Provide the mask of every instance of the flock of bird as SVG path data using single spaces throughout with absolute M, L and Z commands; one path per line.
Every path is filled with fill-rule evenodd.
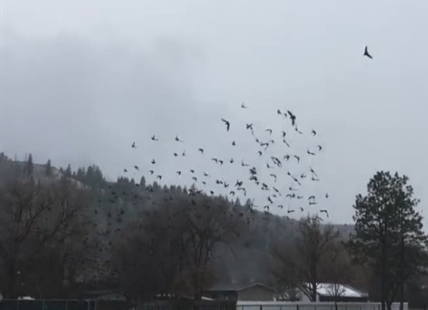
M 324 148 L 318 143 L 311 143 L 304 153 L 293 152 L 292 141 L 293 137 L 306 135 L 297 127 L 297 116 L 289 110 L 284 111 L 277 109 L 276 113 L 281 122 L 281 130 L 277 131 L 273 128 L 258 129 L 253 123 L 236 124 L 236 126 L 243 126 L 251 139 L 254 148 L 255 162 L 246 159 L 208 155 L 206 149 L 202 146 L 187 152 L 193 156 L 198 156 L 207 161 L 203 166 L 206 171 L 199 171 L 195 168 L 190 167 L 182 169 L 176 169 L 175 173 L 176 177 L 182 179 L 186 177 L 191 180 L 193 185 L 207 195 L 219 195 L 224 194 L 232 199 L 239 196 L 246 198 L 253 198 L 258 192 L 262 194 L 264 201 L 258 201 L 263 207 L 263 211 L 267 214 L 271 212 L 273 207 L 286 210 L 287 216 L 299 210 L 303 212 L 306 208 L 304 204 L 297 209 L 292 207 L 292 201 L 306 201 L 306 205 L 313 208 L 319 204 L 315 194 L 305 195 L 302 190 L 302 186 L 305 181 L 316 182 L 321 181 L 313 166 L 303 167 L 305 157 L 316 157 Z M 162 181 L 164 176 L 158 172 L 158 162 L 152 158 L 148 163 L 147 174 L 152 177 L 154 181 Z M 231 134 L 235 124 L 225 118 L 220 118 L 219 127 L 222 123 L 226 134 Z M 182 151 L 171 151 L 174 158 L 187 156 L 186 149 Z M 156 135 L 151 135 L 149 143 L 163 143 L 162 139 Z M 312 129 L 307 133 L 312 141 L 316 142 L 317 131 Z M 219 168 L 227 166 L 227 172 L 220 176 L 215 176 L 214 172 L 219 172 Z M 231 138 L 230 146 L 237 149 L 241 141 Z M 185 143 L 177 134 L 173 142 L 180 143 L 180 150 Z M 296 165 L 301 167 L 301 172 L 297 173 L 291 172 L 291 168 Z M 242 172 L 231 173 L 231 167 L 239 168 Z M 134 141 L 130 147 L 136 151 L 139 146 Z M 140 165 L 133 165 L 135 172 L 141 172 Z M 209 162 L 214 166 L 212 172 L 208 172 Z M 249 107 L 242 102 L 240 108 L 245 110 Z M 329 215 L 326 208 L 318 210 L 320 212 Z M 126 174 L 131 172 L 128 167 L 122 171 Z M 274 145 L 280 145 L 276 153 L 274 149 Z M 235 175 L 231 179 L 226 180 L 229 174 Z M 323 198 L 329 198 L 326 193 Z M 145 151 L 151 147 L 144 147 Z M 245 172 L 247 176 L 244 180 Z M 266 138 L 262 139 L 263 134 Z
M 189 167 L 178 167 L 174 172 L 175 176 L 181 179 L 176 182 L 181 184 L 185 178 L 190 181 L 194 187 L 200 189 L 199 193 L 210 195 L 226 195 L 232 199 L 239 196 L 246 198 L 253 202 L 258 195 L 257 205 L 262 206 L 265 213 L 269 214 L 274 207 L 280 209 L 279 213 L 286 213 L 287 217 L 296 211 L 329 215 L 328 209 L 323 206 L 329 197 L 328 192 L 322 195 L 308 194 L 303 189 L 303 182 L 319 182 L 320 178 L 312 166 L 304 167 L 305 159 L 315 157 L 323 151 L 323 145 L 316 143 L 317 131 L 312 129 L 305 133 L 299 130 L 297 117 L 292 111 L 277 109 L 276 113 L 281 122 L 281 126 L 279 130 L 272 128 L 257 128 L 253 122 L 237 124 L 226 118 L 219 119 L 219 126 L 223 125 L 226 134 L 231 134 L 234 128 L 240 126 L 246 130 L 253 143 L 253 153 L 258 157 L 253 161 L 235 157 L 225 158 L 223 154 L 209 155 L 205 147 L 201 146 L 191 150 L 187 150 L 191 156 L 200 156 L 214 166 L 213 172 L 207 172 L 210 164 L 207 162 L 203 164 L 205 171 L 199 171 L 195 168 Z M 154 181 L 161 181 L 165 177 L 158 170 L 159 163 L 154 158 L 146 164 L 149 168 L 143 167 L 147 174 L 152 177 Z M 292 137 L 308 136 L 312 139 L 309 147 L 303 152 L 295 152 L 293 148 Z M 186 142 L 176 134 L 173 142 L 180 144 L 180 151 L 172 151 L 171 155 L 175 158 L 187 156 L 186 150 L 182 150 Z M 149 143 L 165 143 L 159 136 L 152 134 Z M 130 173 L 132 168 L 136 172 L 143 172 L 139 165 L 135 165 L 131 168 L 122 169 L 125 174 Z M 241 144 L 239 140 L 231 138 L 230 147 L 237 148 Z M 373 59 L 366 45 L 363 56 Z M 219 172 L 221 167 L 227 168 L 220 176 L 214 176 L 215 172 Z M 134 141 L 130 146 L 134 151 L 140 147 Z M 243 102 L 239 108 L 246 110 L 250 108 Z M 301 169 L 299 173 L 291 171 L 296 165 Z M 233 174 L 232 167 L 244 170 Z M 275 152 L 274 146 L 281 145 Z M 233 176 L 226 181 L 225 177 Z M 241 151 L 240 155 L 248 152 Z M 144 150 L 151 149 L 145 146 Z M 243 179 L 246 171 L 247 177 Z

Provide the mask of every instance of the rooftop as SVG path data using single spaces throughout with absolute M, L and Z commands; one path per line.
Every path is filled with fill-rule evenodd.
M 336 295 L 344 297 L 354 297 L 358 298 L 365 297 L 368 295 L 351 287 L 346 285 L 341 284 L 325 283 L 319 283 L 317 286 L 317 294 L 324 296 L 334 296 Z

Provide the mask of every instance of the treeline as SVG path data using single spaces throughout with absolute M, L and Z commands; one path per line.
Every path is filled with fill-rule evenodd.
M 2 294 L 6 298 L 28 295 L 38 298 L 79 298 L 90 289 L 115 289 L 124 293 L 129 300 L 149 300 L 160 294 L 174 294 L 200 298 L 203 291 L 215 283 L 245 285 L 254 282 L 262 282 L 277 288 L 282 298 L 290 300 L 296 298 L 297 288 L 314 301 L 317 284 L 323 282 L 332 283 L 332 295 L 338 297 L 344 293 L 338 284 L 349 284 L 368 292 L 372 300 L 384 301 L 387 308 L 394 301 L 406 299 L 413 305 L 423 305 L 427 296 L 421 285 L 428 264 L 426 248 L 427 238 L 422 229 L 421 216 L 416 211 L 417 200 L 413 198 L 413 191 L 406 177 L 379 171 L 369 183 L 367 195 L 358 195 L 354 207 L 355 229 L 351 235 L 344 235 L 333 225 L 325 225 L 320 218 L 311 216 L 296 221 L 257 211 L 249 199 L 243 205 L 238 200 L 233 202 L 225 197 L 206 196 L 200 189 L 146 183 L 143 176 L 139 181 L 121 177 L 115 182 L 107 182 L 97 165 L 72 171 L 71 166 L 57 170 L 49 161 L 43 165 L 34 164 L 31 155 L 24 161 L 12 160 L 0 154 L 0 285 Z
M 86 290 L 113 288 L 122 291 L 131 299 L 149 299 L 158 294 L 169 293 L 198 297 L 202 291 L 214 283 L 228 283 L 245 284 L 255 281 L 270 282 L 273 278 L 265 267 L 270 245 L 277 236 L 286 235 L 290 228 L 287 221 L 256 211 L 248 200 L 244 205 L 238 201 L 232 202 L 224 197 L 208 197 L 196 188 L 182 188 L 178 186 L 161 186 L 157 183 L 147 184 L 143 176 L 138 182 L 121 177 L 115 182 L 106 182 L 99 167 L 80 168 L 73 172 L 69 165 L 66 169 L 55 169 L 49 161 L 44 165 L 33 164 L 31 156 L 21 162 L 0 155 L 0 166 L 2 173 L 0 192 L 0 264 L 0 283 L 3 297 L 14 298 L 25 294 L 39 298 L 68 298 L 81 296 Z

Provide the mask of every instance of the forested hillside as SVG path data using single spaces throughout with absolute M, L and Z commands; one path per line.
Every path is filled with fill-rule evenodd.
M 4 225 L 1 241 L 2 246 L 16 262 L 9 262 L 13 269 L 20 270 L 22 283 L 37 281 L 40 295 L 57 294 L 51 290 L 44 290 L 45 285 L 57 288 L 55 280 L 35 275 L 46 270 L 39 265 L 29 264 L 33 257 L 44 259 L 46 254 L 58 256 L 60 252 L 46 253 L 48 245 L 58 249 L 57 241 L 64 249 L 63 257 L 52 257 L 48 259 L 60 259 L 62 265 L 58 263 L 66 282 L 91 282 L 97 281 L 118 283 L 120 276 L 125 277 L 146 272 L 142 270 L 118 271 L 121 266 L 135 263 L 128 261 L 134 258 L 140 261 L 142 255 L 152 247 L 164 250 L 165 244 L 169 242 L 168 231 L 193 229 L 191 234 L 199 234 L 201 245 L 192 243 L 199 256 L 194 258 L 194 252 L 188 253 L 193 265 L 208 261 L 211 276 L 207 283 L 246 285 L 256 281 L 274 285 L 275 281 L 269 268 L 272 264 L 271 249 L 276 242 L 293 239 L 298 232 L 295 220 L 258 211 L 249 200 L 242 204 L 239 200 L 232 202 L 223 197 L 209 197 L 196 188 L 182 188 L 173 185 L 161 187 L 158 183 L 147 184 L 144 177 L 139 180 L 120 178 L 115 182 L 107 182 L 98 166 L 83 167 L 73 170 L 69 167 L 56 169 L 49 161 L 45 164 L 33 163 L 31 155 L 24 161 L 13 160 L 2 154 L 0 159 L 2 204 L 11 208 L 2 210 L 2 224 L 15 218 L 19 227 L 14 236 Z M 141 243 L 140 236 L 145 236 L 148 248 L 143 250 L 140 246 L 131 247 L 132 242 Z M 19 248 L 9 246 L 16 237 L 21 241 Z M 40 245 L 33 250 L 34 238 L 39 239 Z M 17 208 L 23 213 L 16 219 Z M 12 287 L 8 287 L 12 295 L 16 290 Z M 21 205 L 30 201 L 32 206 Z M 45 268 L 53 268 L 51 262 Z M 124 277 L 123 282 L 132 283 Z M 47 225 L 41 230 L 39 225 Z M 76 264 L 76 259 L 80 259 L 80 264 Z

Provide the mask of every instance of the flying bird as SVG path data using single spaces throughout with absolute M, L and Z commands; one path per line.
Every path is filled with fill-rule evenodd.
M 149 170 L 150 174 L 153 175 L 154 173 L 154 171 L 153 170 Z
M 322 150 L 322 146 L 321 145 L 317 145 L 318 151 L 321 151 Z
M 135 165 L 134 168 L 137 170 L 139 170 L 139 167 Z
M 313 168 L 311 166 L 310 168 L 310 172 L 314 175 L 318 177 Z
M 270 174 L 271 177 L 273 177 L 275 182 L 277 181 L 277 176 L 274 174 Z
M 253 129 L 253 124 L 252 123 L 250 124 L 246 124 L 246 129 L 254 130 Z
M 314 137 L 317 133 L 315 130 L 312 130 L 311 133 Z
M 154 159 L 150 162 L 153 164 L 156 164 L 156 161 Z
M 371 59 L 373 59 L 373 57 L 369 54 L 368 49 L 368 48 L 366 45 L 365 47 L 363 56 L 365 56 Z
M 286 134 L 286 132 L 285 131 L 281 131 L 282 137 L 283 138 L 285 138 Z
M 175 141 L 179 142 L 183 142 L 183 140 L 181 140 L 177 135 L 175 138 Z
M 329 214 L 327 210 L 323 209 L 319 211 L 322 213 L 324 213 L 328 216 L 326 217 L 329 217 Z
M 278 109 L 277 112 L 278 115 L 281 115 L 282 113 L 280 109 Z
M 234 141 L 232 141 L 232 146 L 236 146 L 236 142 Z
M 163 178 L 161 177 L 163 176 L 159 175 L 158 174 L 157 179 L 161 180 Z
M 264 131 L 268 132 L 271 136 L 272 132 L 272 129 L 269 128 Z
M 154 134 L 151 138 L 152 141 L 158 141 L 158 140 Z
M 247 105 L 246 107 L 244 103 L 242 103 L 241 106 L 241 108 L 247 108 Z
M 289 115 L 292 122 L 292 125 L 295 126 L 296 117 L 291 111 L 287 110 L 288 114 Z
M 125 174 L 127 171 L 127 169 L 124 169 Z
M 229 131 L 230 127 L 230 122 L 222 118 L 221 120 L 226 124 L 227 131 Z
M 180 177 L 181 174 L 181 171 L 177 171 L 177 173 Z
M 315 153 L 311 152 L 308 150 L 307 149 L 307 154 L 314 156 L 315 156 Z
M 259 156 L 262 156 L 263 152 L 262 154 L 262 151 L 258 151 Z
M 298 163 L 300 162 L 300 157 L 296 155 L 294 155 L 294 158 L 296 158 Z
M 134 141 L 132 144 L 132 148 L 136 148 L 136 145 Z
M 198 151 L 201 152 L 202 155 L 204 153 L 204 149 L 203 148 L 199 148 Z

